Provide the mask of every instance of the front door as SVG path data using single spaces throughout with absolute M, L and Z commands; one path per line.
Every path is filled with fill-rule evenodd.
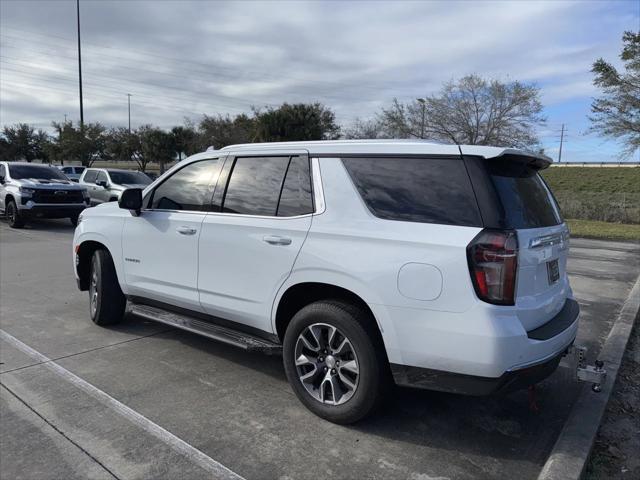
M 211 212 L 205 216 L 199 245 L 200 265 L 198 277 L 201 304 L 206 313 L 265 331 L 271 332 L 271 308 L 277 292 L 289 275 L 311 225 L 313 206 L 309 161 L 307 154 L 261 157 L 239 157 L 235 159 L 228 179 L 221 177 L 215 196 L 217 198 L 220 191 L 226 192 L 217 212 Z
M 148 195 L 146 207 L 139 216 L 126 217 L 123 234 L 123 260 L 126 279 L 130 295 L 146 298 L 197 311 L 201 310 L 197 292 L 198 246 L 202 223 L 211 198 L 212 182 L 216 181 L 220 166 L 220 160 L 216 158 L 190 163 L 175 172 L 160 184 Z

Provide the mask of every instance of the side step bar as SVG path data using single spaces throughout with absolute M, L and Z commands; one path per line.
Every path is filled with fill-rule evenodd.
M 249 351 L 255 351 L 270 355 L 282 355 L 282 345 L 256 336 L 224 327 L 188 316 L 168 311 L 155 307 L 141 304 L 129 303 L 128 308 L 129 312 L 145 319 L 158 322 L 198 334 Z

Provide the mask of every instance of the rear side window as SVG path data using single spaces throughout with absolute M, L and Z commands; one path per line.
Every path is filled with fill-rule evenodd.
M 370 211 L 379 218 L 402 221 L 467 226 L 481 226 L 482 222 L 467 171 L 461 159 L 429 158 L 344 158 L 343 162 L 357 189 Z
M 305 157 L 292 157 L 287 171 L 280 198 L 277 210 L 277 216 L 283 217 L 301 215 L 313 213 L 313 204 L 309 163 L 309 159 Z
M 85 174 L 83 178 L 83 182 L 90 183 L 95 183 L 97 176 L 97 171 L 93 170 L 88 170 Z
M 286 157 L 240 157 L 236 159 L 227 187 L 222 212 L 252 215 L 275 216 L 277 211 L 279 198 L 285 175 L 290 158 Z
M 220 168 L 220 163 L 216 158 L 192 163 L 175 172 L 155 189 L 150 200 L 150 209 L 200 211 L 208 209 L 210 197 L 210 185 L 216 181 Z
M 75 173 L 77 174 L 81 174 L 85 169 L 85 167 L 75 167 Z
M 535 169 L 515 161 L 509 162 L 497 160 L 487 160 L 487 166 L 489 175 L 504 211 L 504 223 L 507 227 L 517 229 L 536 228 L 552 226 L 562 223 L 562 218 L 558 207 L 549 189 Z

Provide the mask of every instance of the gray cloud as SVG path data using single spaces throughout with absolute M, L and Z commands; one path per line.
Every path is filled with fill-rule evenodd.
M 637 16 L 630 2 L 323 2 L 91 1 L 81 0 L 86 120 L 121 126 L 126 122 L 126 93 L 132 93 L 133 124 L 153 123 L 165 127 L 205 113 L 234 113 L 285 101 L 320 101 L 332 107 L 342 123 L 371 114 L 394 97 L 409 99 L 435 91 L 444 80 L 471 73 L 536 82 L 543 88 L 543 100 L 552 107 L 577 99 L 583 102 L 580 122 L 588 111 L 589 97 L 594 94 L 589 69 L 595 57 L 617 58 L 622 30 L 637 27 Z M 25 121 L 44 128 L 67 113 L 73 119 L 78 117 L 74 0 L 46 1 L 3 1 L 0 5 L 0 32 L 1 124 Z

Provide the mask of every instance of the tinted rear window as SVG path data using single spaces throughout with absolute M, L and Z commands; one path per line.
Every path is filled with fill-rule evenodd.
M 481 226 L 482 222 L 467 171 L 461 159 L 435 158 L 344 158 L 343 162 L 364 201 L 373 214 L 384 219 L 415 222 L 470 226 Z
M 496 160 L 487 161 L 489 175 L 504 210 L 505 227 L 517 229 L 536 228 L 552 226 L 562 223 L 562 218 L 556 203 L 550 191 L 536 170 L 516 162 L 507 163 Z

